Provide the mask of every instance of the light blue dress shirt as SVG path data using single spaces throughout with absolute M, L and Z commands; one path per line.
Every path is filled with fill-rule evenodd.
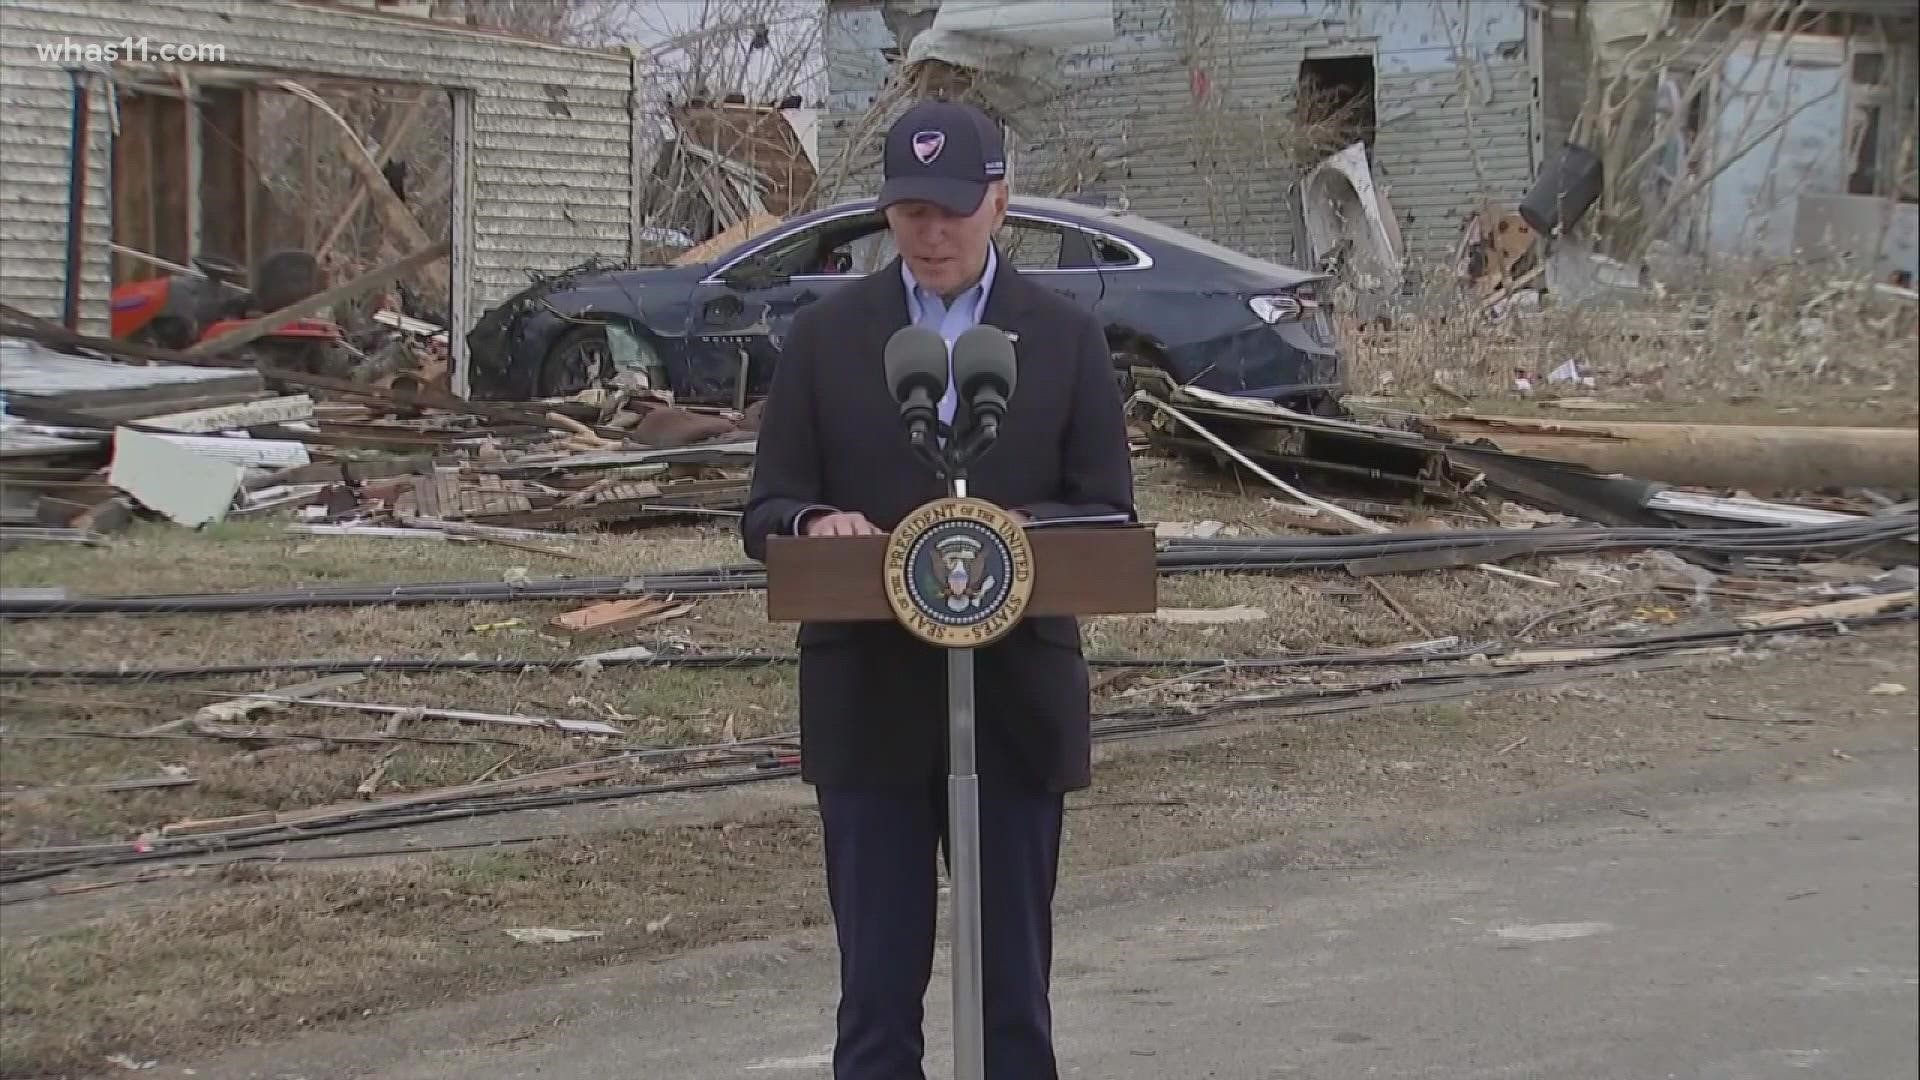
M 941 424 L 951 427 L 957 406 L 957 387 L 953 381 L 951 349 L 958 336 L 981 322 L 997 269 L 997 254 L 990 244 L 981 280 L 960 294 L 949 304 L 938 295 L 921 287 L 903 258 L 901 266 L 910 321 L 914 324 L 940 333 L 948 347 L 948 389 L 938 405 Z
M 997 253 L 990 244 L 986 264 L 979 282 L 963 292 L 949 304 L 936 294 L 920 287 L 903 258 L 901 266 L 910 323 L 939 332 L 948 346 L 948 388 L 938 406 L 940 423 L 951 428 L 957 405 L 957 388 L 953 381 L 951 349 L 959 335 L 981 322 L 997 268 Z M 825 505 L 810 505 L 797 512 L 788 526 L 790 533 L 801 534 L 807 520 L 816 514 L 833 512 L 833 508 Z

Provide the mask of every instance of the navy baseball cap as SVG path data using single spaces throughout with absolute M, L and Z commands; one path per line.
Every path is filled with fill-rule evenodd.
M 999 126 L 976 106 L 930 99 L 913 105 L 892 124 L 887 134 L 884 157 L 884 182 L 877 201 L 880 209 L 902 201 L 929 201 L 957 215 L 970 215 L 979 208 L 989 184 L 1006 176 L 1005 150 Z

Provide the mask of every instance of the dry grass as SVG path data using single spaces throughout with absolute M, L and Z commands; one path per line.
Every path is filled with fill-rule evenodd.
M 0 787 L 40 789 L 7 800 L 0 821 L 0 847 L 29 847 L 128 838 L 179 820 L 287 810 L 354 800 L 357 786 L 383 761 L 384 746 L 352 746 L 254 751 L 240 744 L 198 737 L 143 740 L 30 737 L 73 731 L 132 732 L 184 715 L 219 698 L 193 692 L 206 683 L 92 687 L 34 686 L 4 698 L 8 736 L 0 762 Z M 690 669 L 606 669 L 595 675 L 569 670 L 551 674 L 376 676 L 339 694 L 343 699 L 613 721 L 630 733 L 627 741 L 538 730 L 415 720 L 404 725 L 407 736 L 475 740 L 474 745 L 399 744 L 387 760 L 376 795 L 384 796 L 516 775 L 600 757 L 617 746 L 706 744 L 791 730 L 792 669 L 776 666 L 709 672 Z M 255 718 L 255 724 L 320 736 L 371 735 L 382 730 L 386 718 L 296 706 L 283 713 Z M 198 779 L 193 786 L 123 794 L 57 788 L 161 775 L 174 768 Z M 258 688 L 237 678 L 216 682 L 237 689 Z
M 381 746 L 336 746 L 312 752 L 249 753 L 250 747 L 211 739 L 46 738 L 83 731 L 130 733 L 185 716 L 220 699 L 202 691 L 249 692 L 302 681 L 293 674 L 151 683 L 23 684 L 0 688 L 6 718 L 0 789 L 33 789 L 0 807 L 0 846 L 23 847 L 126 839 L 178 820 L 286 810 L 350 800 L 384 754 Z M 299 658 L 564 658 L 632 644 L 722 652 L 788 652 L 793 630 L 766 622 L 760 595 L 700 598 L 690 616 L 632 634 L 572 641 L 545 634 L 544 622 L 575 604 L 539 601 L 152 617 L 100 617 L 7 624 L 3 656 L 8 665 L 211 665 Z M 376 674 L 331 696 L 347 700 L 613 722 L 629 733 L 626 741 L 496 726 L 410 721 L 407 735 L 489 741 L 459 746 L 408 744 L 388 759 L 378 794 L 387 795 L 502 777 L 587 759 L 618 745 L 691 745 L 793 731 L 794 670 L 788 664 L 711 669 L 616 667 L 499 673 Z M 575 563 L 488 545 L 289 536 L 270 524 L 191 532 L 157 526 L 138 529 L 106 550 L 46 548 L 10 555 L 0 579 L 9 585 L 55 585 L 97 593 L 263 588 L 355 581 L 490 580 L 523 566 L 534 576 L 600 576 L 739 562 L 737 542 L 728 529 L 680 530 L 596 538 Z M 1438 634 L 1484 641 L 1564 600 L 1503 578 L 1462 570 L 1383 583 L 1421 624 L 1417 630 L 1363 585 L 1340 575 L 1184 575 L 1162 579 L 1162 605 L 1169 608 L 1256 607 L 1269 615 L 1259 622 L 1199 627 L 1132 615 L 1085 620 L 1086 647 L 1094 656 L 1241 657 L 1390 645 Z M 1146 458 L 1140 467 L 1143 514 L 1154 520 L 1217 520 L 1249 534 L 1284 531 L 1283 519 L 1229 479 Z M 385 718 L 297 705 L 252 721 L 285 730 L 335 736 L 379 733 Z M 196 777 L 192 786 L 120 794 L 58 788 L 163 775 L 171 769 Z M 519 626 L 475 631 L 517 619 Z
M 175 821 L 350 801 L 384 754 L 381 746 L 337 746 L 312 752 L 250 753 L 247 746 L 210 739 L 46 738 L 81 731 L 130 733 L 176 719 L 221 699 L 202 691 L 251 692 L 304 680 L 293 674 L 150 683 L 22 684 L 0 688 L 6 728 L 0 790 L 36 789 L 0 803 L 0 847 L 26 847 L 126 839 Z M 544 622 L 575 604 L 539 601 L 152 617 L 103 617 L 11 623 L 5 627 L 4 660 L 8 665 L 208 665 L 301 658 L 564 658 L 632 644 L 721 652 L 789 652 L 792 628 L 766 623 L 761 595 L 700 598 L 690 616 L 636 633 L 571 641 L 543 633 Z M 712 669 L 615 667 L 498 673 L 377 674 L 330 696 L 348 700 L 614 722 L 629 734 L 626 741 L 496 726 L 409 721 L 408 735 L 488 741 L 463 746 L 404 744 L 385 764 L 381 796 L 520 774 L 602 755 L 615 745 L 693 745 L 793 731 L 794 669 L 774 664 Z M 687 529 L 595 538 L 576 563 L 489 545 L 290 536 L 272 524 L 191 532 L 159 526 L 141 527 L 105 550 L 46 548 L 10 554 L 0 578 L 7 585 L 57 585 L 92 593 L 197 591 L 359 581 L 490 580 L 522 566 L 533 576 L 603 576 L 735 563 L 742 559 L 730 529 Z M 1249 575 L 1189 574 L 1162 579 L 1163 608 L 1255 607 L 1268 614 L 1258 622 L 1199 627 L 1137 615 L 1086 619 L 1083 632 L 1091 656 L 1242 657 L 1385 646 L 1442 634 L 1487 641 L 1576 598 L 1474 571 L 1454 571 L 1381 582 L 1420 625 L 1409 624 L 1368 587 L 1339 574 Z M 1140 460 L 1142 514 L 1155 521 L 1215 520 L 1249 534 L 1284 532 L 1284 518 L 1229 478 L 1158 459 Z M 335 736 L 378 733 L 386 718 L 296 705 L 252 721 L 285 730 Z M 125 793 L 57 789 L 160 775 L 178 769 L 198 779 L 193 786 Z M 1625 589 L 1646 574 L 1623 565 L 1605 589 Z M 518 618 L 522 625 L 476 631 Z
M 359 582 L 397 582 L 499 580 L 511 568 L 524 568 L 531 577 L 599 577 L 745 562 L 735 531 L 719 528 L 674 528 L 632 533 L 599 533 L 564 548 L 582 557 L 570 560 L 482 542 L 304 536 L 287 532 L 284 520 L 221 523 L 190 532 L 162 523 L 144 523 L 113 539 L 109 550 L 54 545 L 20 548 L 0 562 L 0 585 L 62 585 L 77 593 L 97 594 L 202 592 L 328 586 Z
M 1490 412 L 1522 406 L 1514 387 L 1515 371 L 1531 373 L 1533 396 L 1593 396 L 1645 405 L 1656 419 L 1755 419 L 1777 422 L 1904 425 L 1915 422 L 1920 370 L 1913 360 L 1920 346 L 1920 306 L 1858 288 L 1835 288 L 1856 278 L 1846 268 L 1796 265 L 1753 267 L 1681 275 L 1628 300 L 1552 305 L 1491 320 L 1472 302 L 1442 301 L 1454 288 L 1443 274 L 1434 274 L 1418 314 L 1395 320 L 1391 329 L 1352 330 L 1346 337 L 1350 388 L 1358 395 L 1383 395 L 1444 410 L 1463 406 L 1433 387 L 1437 383 Z M 1546 383 L 1547 374 L 1569 360 L 1597 381 L 1595 388 Z
M 92 1066 L 117 1050 L 145 1058 L 323 1026 L 448 996 L 503 990 L 599 964 L 658 956 L 724 940 L 747 940 L 814 924 L 824 913 L 821 890 L 807 872 L 817 860 L 811 825 L 801 818 L 774 818 L 719 828 L 689 827 L 637 830 L 538 847 L 336 873 L 307 873 L 236 866 L 227 872 L 234 885 L 210 897 L 129 913 L 5 950 L 0 971 L 8 990 L 0 1024 L 0 1075 L 39 1075 Z M 590 928 L 605 935 L 576 945 L 520 944 L 503 931 L 522 927 Z
M 376 869 L 329 870 L 326 865 L 228 869 L 224 889 L 151 908 L 120 911 L 80 928 L 10 943 L 0 962 L 8 990 L 0 1033 L 0 1073 L 41 1075 L 96 1065 L 111 1052 L 163 1060 L 315 1027 L 345 1025 L 365 1015 L 504 990 L 600 965 L 657 956 L 713 942 L 755 939 L 816 925 L 824 919 L 815 815 L 798 811 L 725 826 L 620 830 L 511 850 L 419 859 Z M 1342 717 L 1281 721 L 1256 734 L 1220 737 L 1173 750 L 1132 752 L 1101 764 L 1094 787 L 1071 798 L 1064 866 L 1069 876 L 1262 840 L 1294 839 L 1305 859 L 1354 857 L 1319 839 L 1333 828 L 1404 812 L 1447 807 L 1715 752 L 1796 741 L 1808 744 L 1807 768 L 1840 767 L 1823 744 L 1853 726 L 1900 715 L 1866 688 L 1884 678 L 1913 679 L 1913 633 L 1902 629 L 1733 664 L 1707 661 L 1689 670 Z M 561 945 L 516 945 L 502 931 L 515 926 L 600 931 L 604 936 Z

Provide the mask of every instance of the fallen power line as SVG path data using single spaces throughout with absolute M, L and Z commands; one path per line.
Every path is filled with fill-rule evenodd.
M 1337 686 L 1299 687 L 1240 695 L 1212 703 L 1173 710 L 1125 709 L 1105 713 L 1094 721 L 1094 736 L 1101 741 L 1135 738 L 1226 722 L 1232 715 L 1254 710 L 1285 717 L 1313 716 L 1462 697 L 1481 692 L 1544 686 L 1576 679 L 1681 665 L 1689 653 L 1712 647 L 1727 648 L 1751 639 L 1837 632 L 1842 624 L 1832 619 L 1750 628 L 1679 633 L 1581 649 L 1495 650 L 1487 654 L 1492 665 L 1412 674 Z M 0 885 L 19 884 L 80 870 L 162 861 L 531 809 L 542 809 L 668 793 L 725 788 L 794 776 L 799 771 L 791 766 L 768 768 L 755 763 L 717 776 L 619 786 L 478 797 L 448 793 L 444 804 L 412 796 L 389 808 L 376 804 L 342 810 L 339 816 L 293 824 L 274 822 L 197 835 L 62 848 L 0 850 Z M 1853 629 L 1913 620 L 1916 611 L 1909 608 L 1846 620 Z M 618 758 L 585 764 L 604 768 L 627 760 Z M 1411 665 L 1423 657 L 1401 653 L 1398 662 Z
M 1350 564 L 1449 553 L 1472 556 L 1474 562 L 1525 557 L 1579 555 L 1628 550 L 1666 550 L 1719 559 L 1855 550 L 1912 536 L 1920 529 L 1920 512 L 1868 516 L 1840 523 L 1732 528 L 1619 528 L 1599 526 L 1443 531 L 1324 537 L 1285 536 L 1203 540 L 1162 540 L 1158 561 L 1162 572 L 1294 573 L 1347 568 Z M 608 599 L 646 595 L 696 596 L 764 590 L 766 574 L 757 564 L 744 564 L 631 577 L 545 579 L 520 583 L 493 581 L 379 584 L 262 592 L 75 597 L 28 591 L 0 595 L 0 618 L 37 618 L 116 614 L 204 614 L 311 608 L 466 602 Z
M 0 681 L 68 681 L 104 683 L 135 682 L 275 674 L 431 673 L 440 672 L 485 673 L 549 672 L 584 667 L 700 668 L 761 667 L 797 663 L 794 653 L 718 653 L 714 654 L 619 655 L 558 658 L 513 658 L 499 659 L 421 658 L 311 659 L 227 665 L 124 668 L 0 667 Z M 1236 668 L 1252 670 L 1302 666 L 1337 667 L 1457 660 L 1500 648 L 1489 645 L 1434 651 L 1395 650 L 1248 658 L 1138 657 L 1090 657 L 1087 663 L 1096 668 L 1186 669 Z

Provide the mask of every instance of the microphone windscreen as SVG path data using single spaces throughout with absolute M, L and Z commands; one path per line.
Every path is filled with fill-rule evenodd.
M 907 326 L 894 333 L 885 346 L 883 361 L 888 388 L 896 402 L 905 402 L 909 394 L 916 389 L 925 391 L 933 402 L 945 396 L 948 380 L 948 352 L 944 338 L 935 331 L 919 326 Z
M 953 379 L 967 396 L 985 386 L 992 386 L 1004 397 L 1012 396 L 1017 376 L 1017 363 L 1013 344 L 1004 331 L 992 326 L 976 325 L 959 335 L 953 346 Z

